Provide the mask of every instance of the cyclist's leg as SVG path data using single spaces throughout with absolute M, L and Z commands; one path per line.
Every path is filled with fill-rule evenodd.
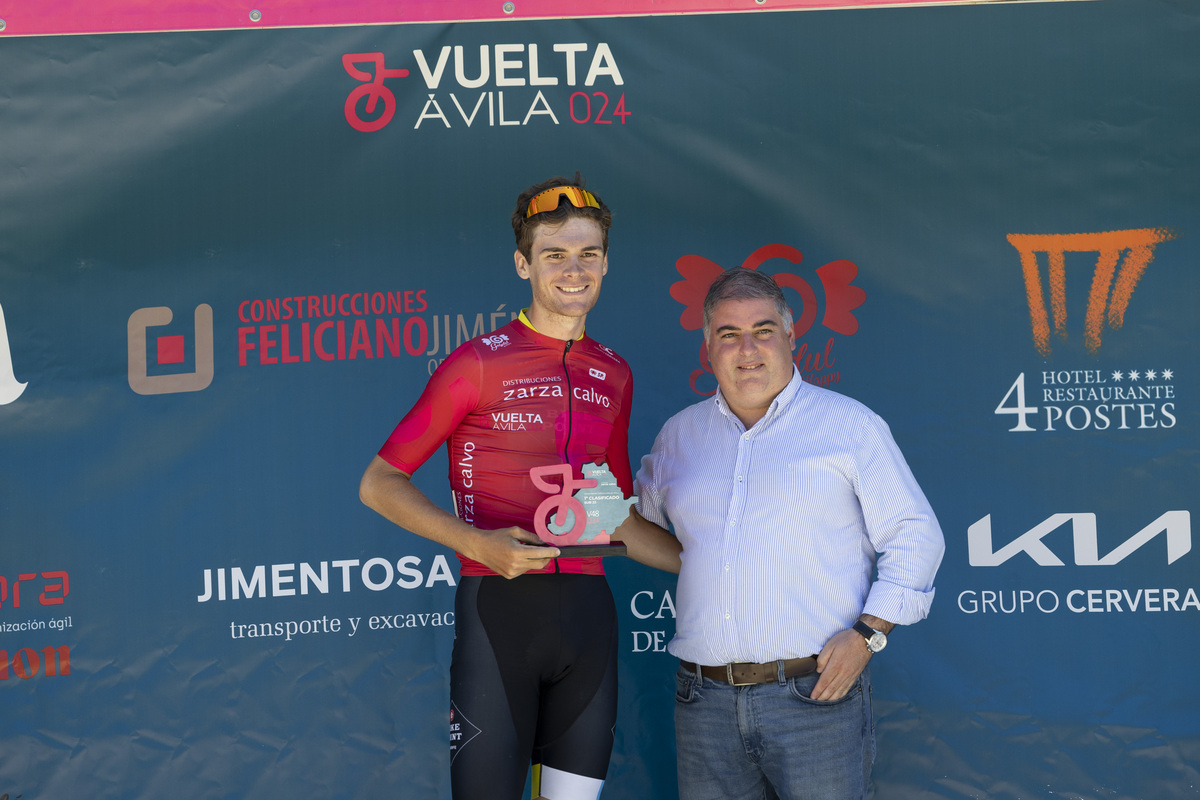
M 492 647 L 491 635 L 505 635 L 501 632 L 489 632 L 487 622 L 480 614 L 480 595 L 489 596 L 487 583 L 505 580 L 495 576 L 463 576 L 460 581 L 455 600 L 456 629 L 451 668 L 451 779 L 453 800 L 475 800 L 486 797 L 501 800 L 518 800 L 524 788 L 536 724 L 537 692 L 537 675 L 523 681 L 513 674 L 505 675 Z
M 617 628 L 615 606 L 604 576 L 578 575 L 561 575 L 564 592 L 560 596 L 564 661 L 559 674 L 543 685 L 539 713 L 537 748 L 535 755 L 541 762 L 541 794 L 550 800 L 593 800 L 598 797 L 604 782 L 611 753 L 616 716 L 617 682 Z

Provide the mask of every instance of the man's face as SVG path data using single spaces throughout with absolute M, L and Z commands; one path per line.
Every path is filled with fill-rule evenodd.
M 709 359 L 723 395 L 732 410 L 748 428 L 761 418 L 775 397 L 791 381 L 794 338 L 792 329 L 784 329 L 783 321 L 772 302 L 765 299 L 740 299 L 721 301 L 711 315 L 707 345 Z
M 571 217 L 560 225 L 538 225 L 528 260 L 519 251 L 515 253 L 516 270 L 521 277 L 530 280 L 532 291 L 531 318 L 549 319 L 554 325 L 571 324 L 582 320 L 595 304 L 599 296 L 602 278 L 607 273 L 607 259 L 602 249 L 602 234 L 599 224 L 587 218 Z

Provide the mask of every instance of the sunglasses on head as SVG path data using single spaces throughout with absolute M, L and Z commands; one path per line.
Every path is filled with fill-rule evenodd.
M 564 197 L 573 205 L 579 208 L 592 207 L 599 209 L 600 206 L 594 195 L 586 190 L 575 186 L 559 186 L 548 189 L 537 194 L 530 200 L 525 217 L 528 218 L 537 214 L 555 210 L 559 206 L 560 198 Z

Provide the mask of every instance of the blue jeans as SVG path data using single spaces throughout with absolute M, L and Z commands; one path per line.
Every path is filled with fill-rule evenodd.
M 776 682 L 736 687 L 699 676 L 681 667 L 678 673 L 675 717 L 680 799 L 685 800 L 856 800 L 865 799 L 875 750 L 869 671 L 865 670 L 844 698 L 833 702 L 812 700 L 809 696 L 819 677 L 817 673 Z

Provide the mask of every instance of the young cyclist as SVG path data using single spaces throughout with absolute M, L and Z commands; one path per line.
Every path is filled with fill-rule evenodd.
M 361 500 L 399 526 L 456 550 L 461 562 L 461 580 L 455 597 L 456 634 L 451 667 L 451 781 L 454 800 L 520 797 L 530 763 L 540 764 L 540 792 L 548 800 L 595 800 L 603 785 L 612 745 L 616 713 L 616 613 L 600 558 L 570 558 L 535 535 L 534 511 L 549 496 L 531 480 L 530 469 L 568 463 L 577 479 L 585 463 L 606 463 L 626 497 L 633 493 L 627 449 L 632 383 L 629 366 L 616 353 L 585 335 L 585 323 L 608 269 L 607 253 L 611 212 L 576 173 L 575 180 L 555 178 L 528 188 L 519 196 L 512 220 L 517 246 L 514 258 L 517 275 L 530 282 L 533 297 L 518 319 L 490 334 L 464 343 L 436 370 L 420 399 L 396 427 L 362 477 Z M 410 477 L 443 442 L 448 448 L 454 514 L 437 507 L 410 482 Z M 630 556 L 678 572 L 677 546 L 652 553 L 629 541 Z

